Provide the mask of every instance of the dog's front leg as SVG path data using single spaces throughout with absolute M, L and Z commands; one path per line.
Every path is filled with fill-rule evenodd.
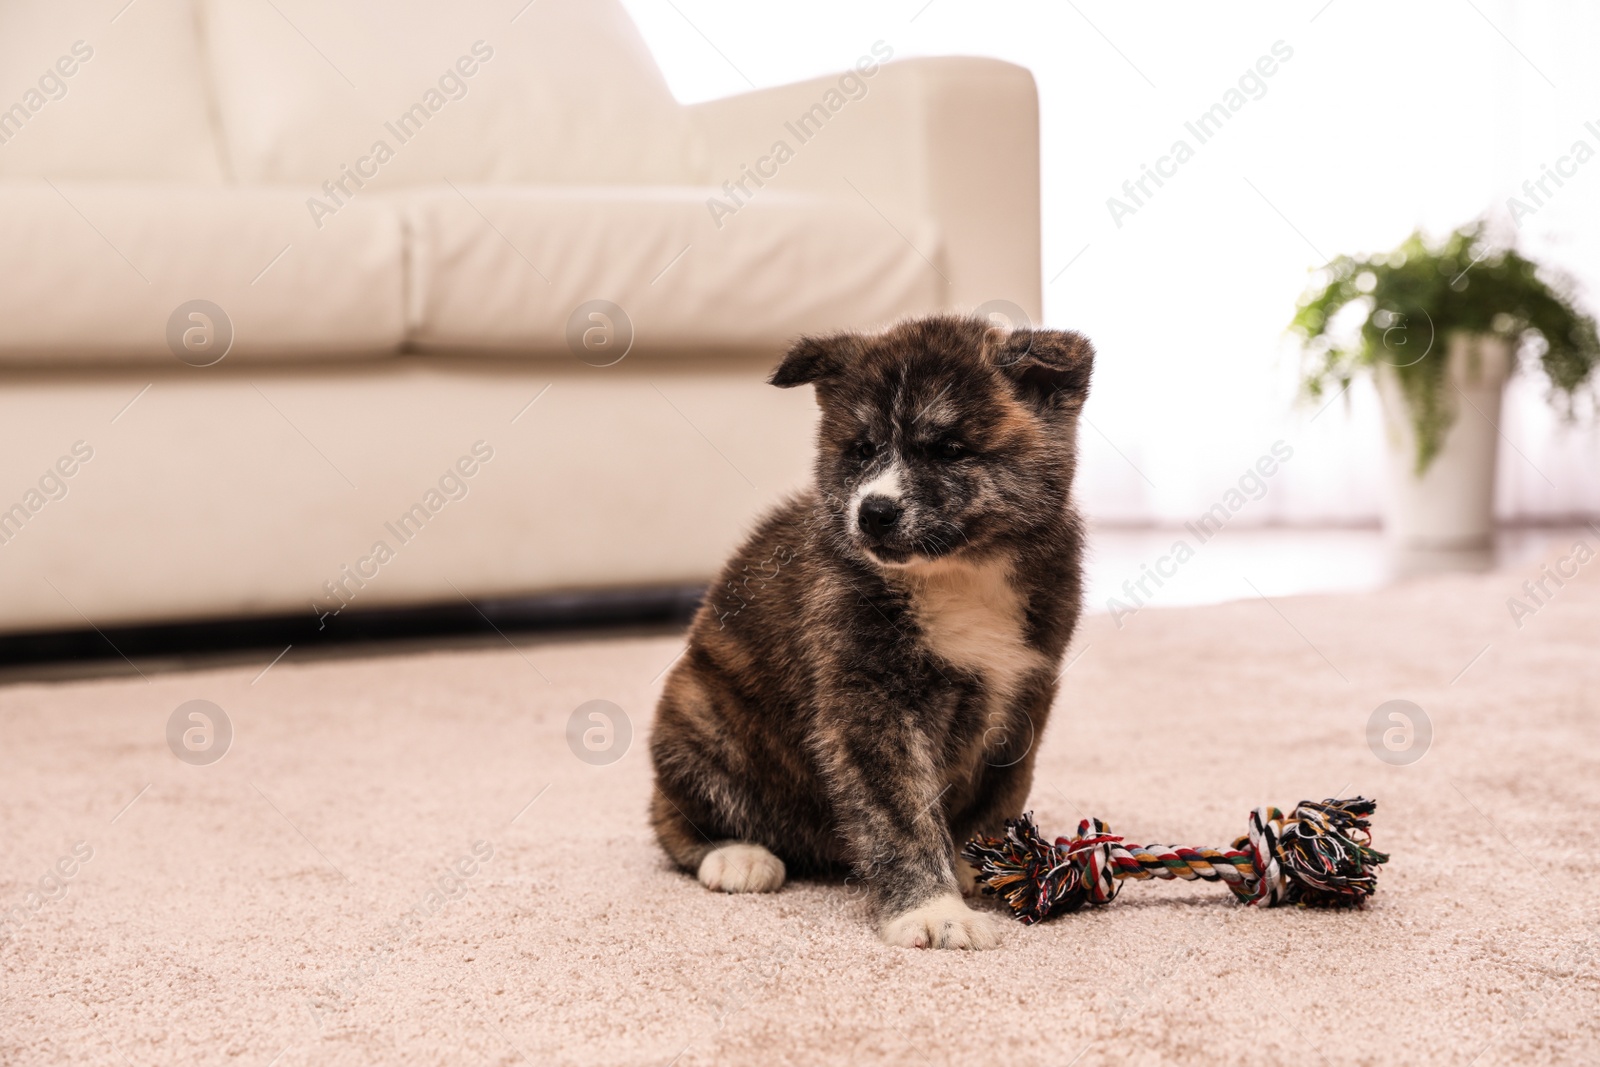
M 859 707 L 836 719 L 836 729 L 822 731 L 823 758 L 832 806 L 837 814 L 855 875 L 868 885 L 879 916 L 879 931 L 885 942 L 905 947 L 992 949 L 999 941 L 993 920 L 966 907 L 957 882 L 954 847 L 941 801 L 945 789 L 935 770 L 928 740 L 905 713 L 862 714 Z
M 1006 821 L 1017 818 L 1022 814 L 1031 790 L 1037 743 L 1049 714 L 1054 695 L 1054 685 L 1040 688 L 1017 700 L 1002 725 L 985 733 L 982 761 L 973 771 L 974 779 L 971 802 L 965 809 L 953 815 L 951 822 L 954 843 L 958 852 L 974 836 L 998 836 L 1003 834 Z M 977 892 L 977 871 L 958 854 L 956 869 L 963 893 L 970 896 Z

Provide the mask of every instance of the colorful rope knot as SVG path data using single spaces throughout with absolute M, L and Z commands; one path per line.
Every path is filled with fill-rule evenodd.
M 1370 820 L 1377 801 L 1359 797 L 1344 800 L 1302 801 L 1287 818 L 1277 807 L 1260 807 L 1251 812 L 1248 832 L 1226 849 L 1128 843 L 1099 819 L 1082 820 L 1075 835 L 1048 842 L 1040 834 L 1030 812 L 1007 823 L 1002 837 L 975 837 L 961 852 L 976 868 L 984 892 L 999 895 L 1021 921 L 1029 925 L 1052 915 L 1112 901 L 1126 879 L 1176 879 L 1222 881 L 1245 904 L 1269 906 L 1292 904 L 1315 907 L 1359 906 L 1375 891 L 1378 869 L 1390 857 L 1371 848 Z

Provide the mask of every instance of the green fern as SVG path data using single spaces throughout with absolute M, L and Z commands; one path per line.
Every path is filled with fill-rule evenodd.
M 1574 304 L 1572 283 L 1567 277 L 1544 271 L 1513 249 L 1488 240 L 1482 220 L 1452 232 L 1442 243 L 1430 244 L 1418 230 L 1391 253 L 1362 258 L 1340 255 L 1323 269 L 1325 280 L 1304 293 L 1289 328 L 1299 335 L 1303 355 L 1302 388 L 1311 401 L 1345 390 L 1358 372 L 1384 361 L 1395 368 L 1416 435 L 1416 473 L 1424 472 L 1439 452 L 1459 411 L 1445 382 L 1447 337 L 1453 332 L 1503 337 L 1519 356 L 1535 352 L 1550 386 L 1550 399 L 1569 420 L 1600 363 L 1600 343 L 1594 318 Z M 1346 311 L 1364 316 L 1352 339 L 1335 336 L 1347 323 L 1333 321 Z

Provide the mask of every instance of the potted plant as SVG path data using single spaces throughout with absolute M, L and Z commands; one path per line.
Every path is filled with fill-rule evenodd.
M 1574 303 L 1572 283 L 1489 238 L 1480 220 L 1433 244 L 1416 232 L 1392 252 L 1366 257 L 1340 256 L 1326 267 L 1300 301 L 1290 329 L 1299 335 L 1303 356 L 1302 387 L 1312 401 L 1343 392 L 1362 370 L 1373 373 L 1383 407 L 1390 462 L 1387 526 L 1403 545 L 1426 548 L 1486 546 L 1491 536 L 1500 403 L 1506 378 L 1521 364 L 1538 364 L 1549 383 L 1551 401 L 1570 419 L 1600 360 L 1595 320 Z

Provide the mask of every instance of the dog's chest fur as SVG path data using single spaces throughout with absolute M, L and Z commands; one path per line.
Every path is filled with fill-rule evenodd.
M 1028 643 L 1024 600 L 1011 581 L 1011 568 L 1001 559 L 975 563 L 947 562 L 917 568 L 907 575 L 913 611 L 930 649 L 946 662 L 980 677 L 989 696 L 985 714 L 990 726 L 999 721 L 1027 673 L 1049 666 L 1046 657 Z

